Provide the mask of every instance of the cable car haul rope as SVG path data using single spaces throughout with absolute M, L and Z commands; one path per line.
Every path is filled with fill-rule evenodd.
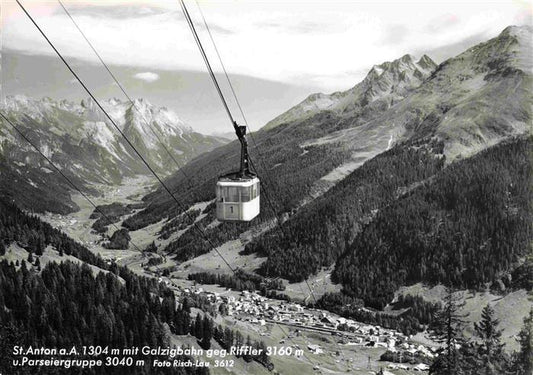
M 219 221 L 249 221 L 259 215 L 260 209 L 260 181 L 256 174 L 250 171 L 250 162 L 248 152 L 248 146 L 246 138 L 246 126 L 238 125 L 234 119 L 217 80 L 189 13 L 183 0 L 179 0 L 184 14 L 209 73 L 226 111 L 241 145 L 240 170 L 219 177 L 216 187 L 216 216 Z

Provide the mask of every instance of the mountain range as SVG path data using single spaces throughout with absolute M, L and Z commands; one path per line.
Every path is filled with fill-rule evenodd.
M 207 134 L 231 130 L 231 125 L 225 119 L 226 115 L 212 84 L 208 71 L 180 70 L 164 70 L 153 67 L 149 69 L 132 66 L 114 65 L 108 62 L 108 66 L 131 98 L 142 98 L 160 106 L 164 106 L 178 113 L 181 119 L 192 126 L 200 133 Z M 50 97 L 57 101 L 65 99 L 79 103 L 86 95 L 60 60 L 53 56 L 27 54 L 4 47 L 1 53 L 2 63 L 2 92 L 12 95 L 24 95 L 37 98 Z M 250 115 L 248 119 L 255 130 L 278 114 L 296 104 L 309 93 L 317 90 L 319 86 L 305 81 L 298 85 L 283 82 L 267 80 L 241 74 L 230 73 L 230 79 L 242 106 Z M 90 85 L 91 92 L 98 98 L 108 98 L 117 97 L 123 99 L 123 94 L 102 65 L 73 58 L 68 59 L 79 76 Z M 223 91 L 231 92 L 224 75 L 215 73 Z M 35 66 L 40 66 L 36 71 Z
M 362 115 L 362 109 L 374 102 L 371 106 L 372 111 L 366 109 L 365 114 L 369 114 L 377 109 L 383 110 L 403 99 L 415 87 L 419 86 L 435 69 L 437 65 L 429 56 L 423 55 L 417 62 L 412 55 L 405 55 L 399 59 L 374 66 L 362 81 L 349 90 L 330 94 L 315 93 L 307 97 L 304 101 L 268 122 L 263 129 L 267 130 L 284 123 L 309 117 L 321 111 L 328 110 L 353 117 Z
M 65 100 L 55 101 L 49 98 L 34 99 L 19 95 L 6 98 L 2 111 L 39 149 L 82 188 L 95 190 L 95 184 L 113 185 L 120 183 L 124 178 L 151 173 L 90 97 L 76 104 Z M 142 99 L 135 100 L 133 104 L 115 99 L 110 99 L 101 103 L 118 127 L 146 159 L 152 168 L 163 176 L 167 176 L 191 159 L 226 143 L 226 139 L 199 134 L 188 126 L 172 111 L 165 108 L 157 107 Z M 52 167 L 11 127 L 4 120 L 0 124 L 0 155 L 5 167 L 2 174 L 15 176 L 17 184 L 8 183 L 9 179 L 3 179 L 2 188 L 4 195 L 18 196 L 17 200 L 26 202 L 24 208 L 31 207 L 38 211 L 46 210 L 63 212 L 74 209 L 68 195 L 60 194 L 60 200 L 53 199 L 53 185 L 48 185 L 50 177 L 61 186 L 67 188 L 66 182 L 49 175 Z M 31 196 L 40 196 L 41 203 L 32 202 Z

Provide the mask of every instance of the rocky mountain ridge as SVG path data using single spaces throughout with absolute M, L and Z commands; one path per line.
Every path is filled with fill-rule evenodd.
M 402 99 L 413 89 L 419 86 L 436 69 L 437 65 L 429 56 L 423 55 L 417 62 L 412 55 L 407 54 L 391 62 L 386 62 L 372 67 L 366 77 L 352 88 L 346 91 L 329 94 L 317 93 L 311 95 L 299 104 L 274 119 L 265 125 L 264 130 L 271 129 L 281 124 L 311 116 L 323 110 L 330 110 L 340 114 L 353 116 L 356 112 L 371 103 L 377 101 L 387 108 Z
M 95 184 L 107 185 L 120 183 L 124 177 L 131 177 L 137 175 L 146 175 L 150 173 L 132 149 L 98 107 L 90 98 L 77 103 L 66 101 L 55 101 L 49 98 L 35 99 L 22 96 L 7 97 L 2 107 L 3 111 L 45 155 L 57 164 L 66 174 L 80 181 L 82 186 L 89 187 Z M 211 150 L 227 142 L 223 139 L 204 135 L 196 132 L 182 121 L 173 111 L 153 105 L 142 99 L 135 99 L 134 104 L 116 99 L 109 99 L 101 103 L 118 127 L 146 159 L 153 169 L 163 176 L 167 176 L 177 169 L 174 159 L 181 165 L 204 152 Z M 25 172 L 32 168 L 35 173 L 50 173 L 51 166 L 23 139 L 3 120 L 0 124 L 0 153 L 4 161 L 17 171 L 24 181 L 24 173 L 20 167 L 28 166 Z M 30 186 L 39 185 L 37 175 L 26 181 Z

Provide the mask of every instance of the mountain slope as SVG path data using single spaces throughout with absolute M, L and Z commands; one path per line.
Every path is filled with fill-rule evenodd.
M 460 55 L 441 64 L 424 81 L 414 80 L 415 86 L 400 90 L 405 98 L 391 105 L 379 105 L 380 99 L 351 106 L 353 97 L 337 107 L 320 111 L 253 134 L 262 157 L 251 143 L 251 154 L 278 216 L 284 221 L 284 229 L 292 238 L 279 240 L 280 232 L 275 229 L 257 238 L 248 250 L 272 254 L 263 268 L 264 273 L 271 273 L 279 266 L 277 274 L 295 280 L 300 280 L 335 260 L 379 210 L 401 196 L 401 191 L 408 191 L 458 159 L 465 158 L 503 140 L 528 132 L 532 114 L 530 43 L 531 28 L 509 27 L 496 38 L 472 48 Z M 197 201 L 209 201 L 214 198 L 214 183 L 217 175 L 238 165 L 238 146 L 233 143 L 196 159 L 184 168 L 190 178 L 177 174 L 169 178 L 168 182 L 186 208 Z M 161 220 L 172 219 L 182 211 L 162 190 L 145 197 L 148 208 L 125 221 L 124 226 L 133 230 Z M 261 216 L 250 224 L 216 224 L 211 206 L 199 223 L 205 227 L 207 234 L 216 245 L 235 237 L 249 228 L 271 219 L 274 215 L 263 198 Z M 182 260 L 210 251 L 210 246 L 194 231 L 188 231 L 167 247 Z M 283 259 L 297 261 L 301 272 L 295 273 L 283 266 Z M 348 175 L 352 178 L 347 183 L 339 182 Z M 323 200 L 308 204 L 323 194 Z M 308 244 L 321 251 L 313 253 Z M 397 60 L 400 67 L 407 58 Z M 325 192 L 336 185 L 339 189 Z M 391 91 L 384 90 L 388 99 Z M 305 254 L 296 250 L 306 248 Z
M 528 26 L 518 27 L 511 26 L 507 28 L 497 37 L 473 47 L 461 54 L 442 63 L 425 82 L 407 97 L 376 118 L 358 126 L 337 131 L 323 138 L 316 140 L 315 144 L 340 143 L 346 147 L 350 147 L 360 141 L 361 134 L 370 129 L 381 135 L 382 143 L 391 140 L 388 145 L 414 138 L 435 137 L 445 142 L 445 154 L 448 162 L 470 156 L 487 147 L 497 143 L 506 137 L 530 131 L 532 88 L 532 48 L 530 42 L 532 35 L 532 28 Z
M 84 188 L 90 188 L 91 184 L 117 184 L 125 177 L 150 173 L 124 140 L 91 99 L 83 100 L 80 104 L 64 101 L 56 102 L 48 98 L 37 100 L 21 96 L 7 98 L 2 110 L 41 151 L 62 169 L 62 171 Z M 225 140 L 196 133 L 179 119 L 176 114 L 164 108 L 158 108 L 141 99 L 135 101 L 135 108 L 128 103 L 112 99 L 102 104 L 124 134 L 128 137 L 155 170 L 163 175 L 168 175 L 177 168 L 167 150 L 181 165 L 196 156 L 223 144 Z M 8 185 L 2 184 L 3 195 L 12 196 L 21 196 L 24 207 L 31 207 L 31 198 L 22 193 L 32 187 L 47 190 L 39 183 L 44 179 L 58 180 L 56 176 L 50 177 L 39 176 L 39 172 L 54 175 L 55 171 L 51 172 L 52 167 L 23 139 L 3 120 L 0 124 L 0 154 L 7 167 L 2 169 L 3 174 L 19 174 L 17 190 L 11 191 Z M 59 213 L 68 210 L 74 206 L 65 201 L 65 194 L 61 194 Z M 54 205 L 37 205 L 34 209 L 55 211 Z M 59 186 L 71 188 L 63 182 Z M 25 166 L 25 171 L 18 168 Z
M 435 150 L 428 150 L 417 145 L 409 147 L 396 147 L 367 163 L 316 201 L 312 203 L 284 224 L 284 231 L 290 239 L 297 238 L 297 241 L 288 240 L 276 232 L 268 233 L 247 246 L 247 252 L 258 252 L 269 257 L 259 271 L 270 276 L 281 276 L 297 282 L 337 260 L 334 280 L 341 283 L 345 293 L 363 300 L 372 307 L 382 308 L 391 301 L 395 290 L 400 286 L 421 282 L 434 283 L 443 282 L 462 288 L 476 288 L 495 281 L 518 266 L 523 257 L 531 253 L 530 243 L 533 239 L 533 212 L 529 204 L 533 195 L 531 182 L 533 177 L 531 158 L 533 146 L 532 139 L 520 137 L 492 147 L 473 157 L 443 168 L 444 159 L 433 156 Z
M 454 161 L 474 154 L 494 144 L 517 135 L 531 134 L 532 104 L 531 81 L 531 59 L 529 39 L 531 28 L 511 28 L 503 31 L 500 36 L 470 49 L 457 57 L 444 62 L 426 81 L 409 96 L 379 117 L 359 127 L 340 130 L 314 143 L 324 145 L 341 145 L 348 148 L 359 142 L 364 129 L 372 129 L 381 136 L 395 132 L 398 138 L 392 149 L 367 162 L 336 186 L 284 224 L 285 229 L 296 242 L 280 239 L 277 232 L 267 233 L 248 246 L 248 252 L 258 251 L 270 256 L 262 268 L 263 273 L 282 276 L 294 280 L 302 280 L 322 267 L 331 265 L 339 254 L 350 247 L 362 230 L 373 221 L 380 212 L 419 185 L 430 181 Z M 372 236 L 368 246 L 377 248 L 382 238 Z M 416 220 L 416 214 L 401 221 Z M 528 183 L 516 177 L 514 183 Z M 515 255 L 524 249 L 513 249 Z M 382 270 L 375 275 L 383 276 Z
M 7 373 L 30 373 L 14 367 L 12 360 L 17 357 L 11 355 L 13 346 L 80 347 L 84 344 L 104 347 L 109 346 L 125 347 L 132 346 L 166 346 L 169 341 L 169 325 L 173 333 L 184 334 L 190 329 L 190 311 L 180 308 L 175 293 L 152 278 L 142 277 L 115 263 L 109 264 L 86 248 L 38 218 L 25 213 L 12 204 L 4 202 L 0 197 L 0 332 L 1 342 L 0 371 Z M 10 261 L 12 253 L 11 245 L 15 243 L 24 247 L 36 261 L 25 260 Z M 103 366 L 99 368 L 86 369 L 83 373 L 94 374 L 116 373 L 115 369 L 108 370 Z M 54 247 L 59 254 L 57 262 L 50 261 L 40 269 L 42 264 Z M 72 369 L 58 366 L 52 373 L 69 374 Z M 150 373 L 151 365 L 141 370 L 133 369 L 129 373 Z M 202 371 L 185 369 L 179 373 L 198 374 Z M 175 330 L 174 325 L 184 328 L 186 332 Z

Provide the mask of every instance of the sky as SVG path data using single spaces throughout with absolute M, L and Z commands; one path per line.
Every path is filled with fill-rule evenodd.
M 519 0 L 493 1 L 333 1 L 289 0 L 285 1 L 223 0 L 185 0 L 214 69 L 222 70 L 203 24 L 199 8 L 203 11 L 227 70 L 232 73 L 294 86 L 311 87 L 326 93 L 348 89 L 363 78 L 373 65 L 393 60 L 409 52 L 418 58 L 425 53 L 438 63 L 461 52 L 467 48 L 497 35 L 508 25 L 532 24 L 532 2 Z M 181 12 L 178 1 L 95 0 L 87 1 L 63 0 L 64 5 L 108 64 L 138 68 L 131 78 L 149 85 L 161 80 L 160 70 L 207 71 Z M 21 0 L 63 54 L 81 61 L 96 63 L 97 59 L 56 0 L 43 1 Z M 2 16 L 1 28 L 3 50 L 41 56 L 53 56 L 53 52 L 14 1 L 0 0 Z

